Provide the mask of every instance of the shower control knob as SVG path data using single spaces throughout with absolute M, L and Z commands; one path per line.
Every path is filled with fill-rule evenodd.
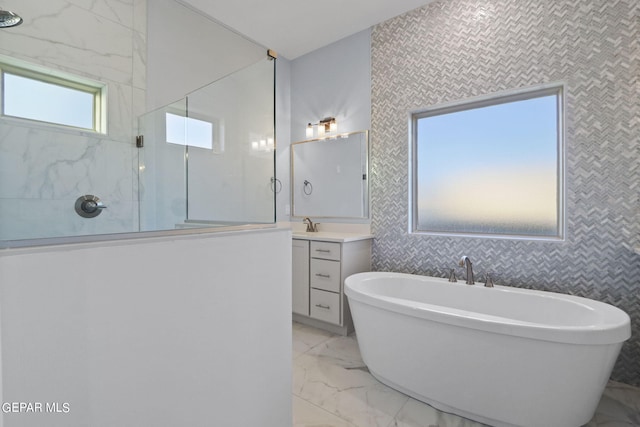
M 81 204 L 81 208 L 84 212 L 89 213 L 93 213 L 97 211 L 99 209 L 103 209 L 107 207 L 102 204 L 102 202 L 98 202 L 93 200 L 86 200 Z
M 75 203 L 75 211 L 81 216 L 85 218 L 92 218 L 98 216 L 101 212 L 106 207 L 100 200 L 97 196 L 91 195 L 85 195 L 78 198 Z

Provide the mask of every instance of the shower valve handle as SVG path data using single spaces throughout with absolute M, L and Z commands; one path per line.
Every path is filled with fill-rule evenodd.
M 98 202 L 91 200 L 86 200 L 86 201 L 82 203 L 81 209 L 86 212 L 88 213 L 92 213 L 99 209 L 106 209 L 107 207 L 102 202 Z
M 99 198 L 93 195 L 86 195 L 80 197 L 76 200 L 75 207 L 76 213 L 81 216 L 85 218 L 93 218 L 100 214 L 102 210 L 108 208 L 102 202 Z

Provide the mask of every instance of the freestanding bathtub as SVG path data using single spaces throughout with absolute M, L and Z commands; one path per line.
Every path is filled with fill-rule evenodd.
M 345 286 L 363 359 L 372 374 L 387 385 L 439 409 L 494 426 L 576 427 L 587 423 L 593 416 L 623 342 L 630 337 L 630 318 L 625 312 L 607 304 L 575 296 L 500 286 L 485 288 L 481 282 L 471 287 L 463 282 L 451 283 L 445 279 L 397 273 L 373 272 L 355 274 L 346 279 Z

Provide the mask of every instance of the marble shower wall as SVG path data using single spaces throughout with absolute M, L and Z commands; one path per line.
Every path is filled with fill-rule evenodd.
M 624 345 L 612 379 L 636 385 L 640 385 L 640 288 L 640 257 L 632 249 L 640 243 L 640 217 L 638 202 L 640 175 L 640 4 L 635 0 L 491 0 L 441 0 L 375 26 L 372 33 L 372 229 L 376 239 L 373 250 L 374 269 L 441 275 L 463 254 L 473 259 L 476 272 L 492 271 L 500 284 L 550 290 L 584 296 L 619 306 L 632 317 L 632 338 Z M 408 118 L 412 110 L 490 93 L 558 81 L 566 83 L 565 147 L 566 167 L 566 241 L 556 242 L 412 235 L 408 233 Z
M 144 112 L 146 81 L 146 0 L 8 0 L 1 6 L 23 16 L 23 25 L 0 31 L 0 54 L 49 68 L 107 83 L 107 134 L 97 134 L 7 118 L 0 118 L 0 236 L 1 240 L 137 231 L 138 227 L 138 154 L 133 141 L 137 126 L 136 118 Z M 96 194 L 109 207 L 99 216 L 92 219 L 81 218 L 73 211 L 76 198 L 85 194 Z

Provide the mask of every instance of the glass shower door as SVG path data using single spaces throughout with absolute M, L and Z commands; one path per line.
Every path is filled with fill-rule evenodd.
M 274 222 L 275 200 L 271 181 L 274 176 L 275 141 L 274 128 L 274 61 L 265 59 L 194 92 L 187 97 L 188 117 L 203 129 L 207 123 L 211 131 L 212 139 L 203 142 L 205 133 L 188 127 L 187 132 L 189 140 L 187 178 L 187 221 L 192 224 L 227 225 Z
M 139 135 L 143 136 L 143 147 L 139 149 L 139 167 L 140 231 L 149 231 L 175 229 L 177 225 L 183 224 L 186 218 L 186 160 L 187 148 L 184 143 L 180 144 L 180 136 L 185 134 L 184 124 L 171 118 L 186 116 L 186 98 L 174 103 L 146 114 L 139 118 Z
M 139 149 L 139 169 L 140 231 L 168 230 L 177 228 L 210 227 L 251 224 L 275 223 L 275 197 L 273 181 L 275 177 L 274 84 L 275 61 L 264 59 L 200 89 L 190 94 L 184 99 L 139 117 L 139 133 L 144 136 L 144 147 Z

